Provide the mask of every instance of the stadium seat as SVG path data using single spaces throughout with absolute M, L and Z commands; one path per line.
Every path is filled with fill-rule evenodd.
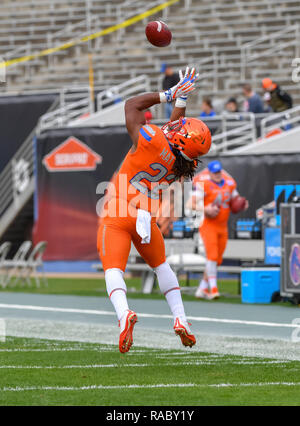
M 31 241 L 24 241 L 20 246 L 14 256 L 12 260 L 3 260 L 2 265 L 2 269 L 4 272 L 2 277 L 1 275 L 1 285 L 4 289 L 9 285 L 11 280 L 14 275 L 16 275 L 15 282 L 19 281 L 19 275 L 25 263 L 23 263 L 27 256 L 32 245 Z
M 1 284 L 3 288 L 10 286 L 16 286 L 21 281 L 23 286 L 26 282 L 30 287 L 32 284 L 30 277 L 31 275 L 34 279 L 37 287 L 40 287 L 40 280 L 37 274 L 37 268 L 42 268 L 42 279 L 44 284 L 47 285 L 47 280 L 44 273 L 42 258 L 48 243 L 43 241 L 36 244 L 36 245 L 28 256 L 32 244 L 31 241 L 24 241 L 19 248 L 14 256 L 12 260 L 6 260 L 6 256 L 11 246 L 11 242 L 3 243 L 0 248 L 0 267 L 5 273 L 1 280 Z

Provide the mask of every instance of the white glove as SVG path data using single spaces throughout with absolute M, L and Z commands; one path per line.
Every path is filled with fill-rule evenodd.
M 186 67 L 185 75 L 183 77 L 182 71 L 179 72 L 180 77 L 180 81 L 176 85 L 169 89 L 164 92 L 160 92 L 160 102 L 162 103 L 171 102 L 176 99 L 177 101 L 181 100 L 184 108 L 187 98 L 187 94 L 195 89 L 195 82 L 200 74 L 195 74 L 195 67 L 190 72 L 189 67 Z M 175 105 L 178 106 L 180 105 Z

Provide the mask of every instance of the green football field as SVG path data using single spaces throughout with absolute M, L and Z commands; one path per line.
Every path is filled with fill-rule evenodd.
M 117 346 L 31 339 L 25 339 L 8 337 L 5 342 L 0 343 L 0 405 L 99 405 L 106 406 L 129 405 L 180 405 L 300 405 L 300 362 L 195 352 L 195 350 L 171 351 L 158 349 L 134 348 L 127 354 L 119 354 Z
M 46 287 L 43 283 L 38 289 L 32 279 L 32 286 L 9 286 L 4 289 L 0 286 L 0 294 L 5 291 L 21 293 L 60 295 L 92 296 L 101 297 L 107 297 L 106 287 L 104 278 L 93 277 L 85 278 L 64 278 L 66 277 L 56 278 L 51 277 L 47 279 L 48 283 Z M 221 297 L 212 301 L 204 301 L 207 303 L 214 304 L 218 303 L 241 304 L 241 296 L 239 293 L 239 284 L 237 279 L 219 279 L 218 286 Z M 128 298 L 159 299 L 164 299 L 157 285 L 151 294 L 142 294 L 141 278 L 136 277 L 125 278 L 128 291 Z M 194 295 L 199 282 L 199 279 L 191 279 L 188 284 L 184 276 L 179 281 L 181 288 L 183 288 L 182 297 L 184 301 L 193 301 L 197 300 Z M 289 302 L 278 302 L 272 304 L 277 306 L 296 307 Z
M 32 279 L 32 287 L 19 285 L 15 286 L 11 285 L 4 289 L 0 285 L 0 293 L 3 291 L 23 292 L 37 294 L 46 294 L 88 296 L 98 296 L 107 297 L 106 287 L 104 278 L 64 278 L 48 278 L 48 286 L 42 285 L 38 289 Z M 154 291 L 150 294 L 142 294 L 141 278 L 137 277 L 125 278 L 128 291 L 128 297 L 133 298 L 157 299 L 164 298 L 156 284 Z M 213 302 L 215 303 L 221 301 L 231 303 L 240 303 L 240 297 L 238 294 L 238 280 L 220 280 L 219 285 L 219 289 L 221 293 L 221 298 Z M 188 286 L 185 279 L 183 277 L 180 281 L 180 285 L 190 291 L 183 291 L 183 300 L 196 300 L 194 294 L 199 281 L 195 279 L 191 279 Z

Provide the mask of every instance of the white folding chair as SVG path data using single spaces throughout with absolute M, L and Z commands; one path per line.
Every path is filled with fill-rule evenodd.
M 30 279 L 31 274 L 33 274 L 37 287 L 40 287 L 40 282 L 39 278 L 37 274 L 37 269 L 38 267 L 42 268 L 42 277 L 43 281 L 46 286 L 48 285 L 47 280 L 44 273 L 44 266 L 42 258 L 44 253 L 47 246 L 47 241 L 42 241 L 37 243 L 30 254 L 28 258 L 24 263 L 24 267 L 22 273 L 22 279 L 26 281 L 30 287 L 32 283 Z
M 0 269 L 1 273 L 0 280 L 0 284 L 3 288 L 3 280 L 2 271 L 4 263 L 9 252 L 11 247 L 11 242 L 4 242 L 0 247 Z
M 14 256 L 12 260 L 3 260 L 3 268 L 6 272 L 3 278 L 2 287 L 7 287 L 10 283 L 12 276 L 17 275 L 12 285 L 16 285 L 20 278 L 20 272 L 24 266 L 24 261 L 32 245 L 31 241 L 24 241 L 20 246 Z

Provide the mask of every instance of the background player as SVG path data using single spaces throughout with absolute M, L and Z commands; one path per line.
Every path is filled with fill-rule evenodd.
M 194 68 L 191 73 L 187 67 L 184 78 L 182 74 L 178 84 L 165 92 L 144 94 L 130 99 L 126 102 L 125 109 L 126 125 L 133 144 L 114 180 L 114 186 L 108 190 L 107 199 L 104 209 L 106 215 L 102 221 L 98 233 L 98 249 L 105 273 L 105 277 L 108 294 L 118 316 L 120 328 L 119 350 L 126 353 L 133 343 L 132 332 L 137 319 L 136 313 L 129 310 L 126 295 L 126 285 L 123 277 L 132 241 L 142 257 L 156 272 L 160 288 L 164 294 L 174 317 L 174 330 L 181 338 L 183 345 L 193 346 L 196 340 L 189 328 L 185 314 L 177 278 L 166 261 L 163 237 L 155 221 L 155 214 L 158 209 L 161 190 L 167 187 L 178 178 L 192 178 L 197 166 L 197 158 L 207 153 L 211 144 L 210 131 L 202 121 L 192 118 L 185 118 L 186 97 L 195 87 L 196 76 Z M 144 111 L 156 104 L 170 102 L 176 99 L 176 103 L 171 117 L 171 121 L 161 128 L 154 125 L 145 125 Z M 128 191 L 123 191 L 124 177 Z M 109 210 L 112 206 L 118 208 Z M 119 214 L 123 208 L 123 215 Z M 116 214 L 109 214 L 114 210 Z
M 230 200 L 238 195 L 237 186 L 235 181 L 227 172 L 223 170 L 220 161 L 211 161 L 205 170 L 196 175 L 193 181 L 193 192 L 191 197 L 186 206 L 193 210 L 203 209 L 203 204 L 199 205 L 196 201 L 196 195 L 204 200 L 204 220 L 199 229 L 204 245 L 206 253 L 206 266 L 203 278 L 199 285 L 195 294 L 197 298 L 213 299 L 220 296 L 217 285 L 217 265 L 221 265 L 228 238 L 228 221 L 230 214 Z M 246 200 L 245 211 L 250 205 Z

